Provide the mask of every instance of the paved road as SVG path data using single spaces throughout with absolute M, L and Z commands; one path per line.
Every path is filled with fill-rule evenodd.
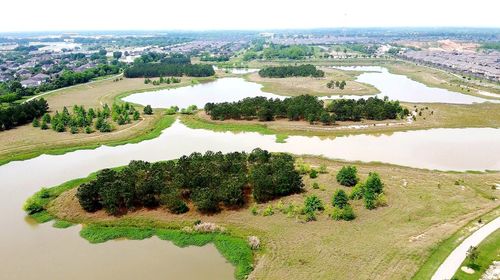
M 447 258 L 441 265 L 433 276 L 431 280 L 447 280 L 452 278 L 455 273 L 460 267 L 463 261 L 465 260 L 467 251 L 471 246 L 477 246 L 487 237 L 498 229 L 500 229 L 500 217 L 497 217 L 496 219 L 483 226 L 468 237 L 456 248 L 455 248 Z

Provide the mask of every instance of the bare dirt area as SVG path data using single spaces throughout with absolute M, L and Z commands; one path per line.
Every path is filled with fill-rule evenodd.
M 354 71 L 344 71 L 330 68 L 322 67 L 321 70 L 325 71 L 325 77 L 321 78 L 305 77 L 273 78 L 268 78 L 260 77 L 258 73 L 253 73 L 245 76 L 248 81 L 259 83 L 263 85 L 262 91 L 270 92 L 281 95 L 294 96 L 308 94 L 318 96 L 341 95 L 367 95 L 379 93 L 379 91 L 373 86 L 355 81 L 356 77 L 362 72 Z M 327 83 L 332 80 L 335 81 L 346 81 L 346 86 L 342 91 L 340 88 L 336 87 L 332 89 L 327 87 Z
M 343 189 L 349 193 L 351 189 L 338 185 L 334 176 L 346 162 L 329 160 L 319 158 L 305 157 L 304 161 L 314 167 L 325 164 L 328 172 L 315 179 L 304 176 L 305 192 L 256 206 L 259 214 L 253 215 L 250 210 L 251 202 L 246 208 L 239 210 L 228 210 L 212 215 L 202 215 L 193 210 L 181 215 L 171 214 L 163 209 L 148 210 L 144 209 L 118 217 L 109 216 L 102 211 L 87 213 L 82 210 L 75 196 L 75 189 L 68 191 L 52 202 L 48 211 L 60 218 L 83 223 L 116 220 L 150 220 L 176 224 L 193 222 L 199 219 L 205 222 L 213 222 L 232 230 L 258 236 L 265 247 L 249 279 L 410 279 L 430 254 L 433 247 L 471 220 L 499 206 L 499 202 L 489 198 L 498 195 L 491 187 L 491 183 L 500 180 L 500 173 L 485 173 L 481 174 L 437 172 L 375 163 L 356 163 L 361 180 L 365 180 L 369 172 L 378 172 L 385 184 L 385 192 L 388 199 L 388 206 L 370 210 L 365 209 L 361 201 L 351 201 L 357 218 L 352 221 L 332 221 L 327 214 L 331 208 L 331 196 L 336 189 Z M 325 203 L 326 211 L 317 215 L 317 221 L 305 222 L 294 216 L 288 216 L 279 210 L 290 204 L 302 205 L 306 195 L 316 194 Z M 274 215 L 264 217 L 261 212 L 268 207 L 273 207 Z M 458 180 L 463 180 L 463 188 L 454 184 Z M 321 186 L 317 189 L 312 188 L 313 181 Z

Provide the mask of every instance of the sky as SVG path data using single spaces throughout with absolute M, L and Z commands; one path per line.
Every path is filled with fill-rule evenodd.
M 500 0 L 476 0 L 472 1 L 438 0 L 397 1 L 393 0 L 319 0 L 313 1 L 277 0 L 179 0 L 175 1 L 161 0 L 122 1 L 108 0 L 63 1 L 59 0 L 7 0 L 1 2 L 0 32 L 40 31 L 99 30 L 249 30 L 344 27 L 442 27 L 446 26 L 471 27 L 500 27 Z

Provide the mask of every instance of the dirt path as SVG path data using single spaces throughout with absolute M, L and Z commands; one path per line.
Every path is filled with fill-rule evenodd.
M 457 270 L 459 269 L 463 261 L 465 260 L 467 251 L 471 246 L 477 246 L 486 238 L 495 231 L 500 228 L 500 217 L 497 217 L 496 219 L 483 226 L 476 231 L 468 237 L 456 248 L 452 252 L 440 266 L 433 276 L 431 280 L 447 280 L 452 278 Z

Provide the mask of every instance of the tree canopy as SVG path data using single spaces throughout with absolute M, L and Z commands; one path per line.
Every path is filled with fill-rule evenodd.
M 317 69 L 314 65 L 308 64 L 303 65 L 293 66 L 290 65 L 286 66 L 273 66 L 267 67 L 262 69 L 258 72 L 261 77 L 280 78 L 291 77 L 324 77 L 324 71 Z

